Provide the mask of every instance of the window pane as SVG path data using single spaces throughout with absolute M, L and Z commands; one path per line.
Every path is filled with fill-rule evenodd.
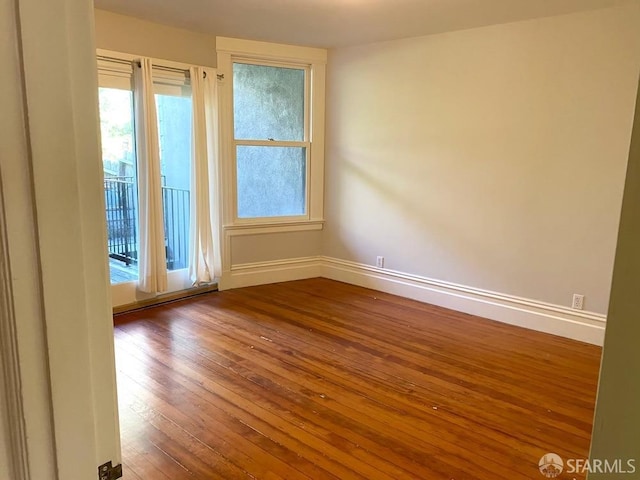
M 292 147 L 237 146 L 237 190 L 238 218 L 292 216 L 305 214 L 306 180 L 306 148 Z
M 299 69 L 235 63 L 233 67 L 234 127 L 236 139 L 304 141 L 304 104 L 305 70 Z
M 183 269 L 188 267 L 190 208 L 190 199 L 192 128 L 192 102 L 189 89 L 182 86 L 175 95 L 155 93 L 156 99 L 160 152 L 165 235 L 165 243 L 167 258 L 167 269 L 172 270 Z
M 99 88 L 99 102 L 106 214 L 108 237 L 108 248 L 111 284 L 138 280 L 137 260 L 138 240 L 137 234 L 138 222 L 135 151 L 133 124 L 133 96 L 131 91 L 111 88 Z

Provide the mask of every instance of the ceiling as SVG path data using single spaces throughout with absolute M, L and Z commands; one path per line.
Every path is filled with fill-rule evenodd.
M 110 11 L 176 27 L 214 35 L 329 48 L 347 46 L 444 32 L 607 7 L 639 0 L 178 0 L 95 0 L 96 8 Z

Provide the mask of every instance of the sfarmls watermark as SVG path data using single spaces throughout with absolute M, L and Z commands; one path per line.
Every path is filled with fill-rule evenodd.
M 634 474 L 636 471 L 636 459 L 581 459 L 571 458 L 564 460 L 558 455 L 554 453 L 548 453 L 541 458 L 538 464 L 540 472 L 545 478 L 559 478 L 563 471 L 570 475 L 575 474 L 595 473 L 602 474 Z

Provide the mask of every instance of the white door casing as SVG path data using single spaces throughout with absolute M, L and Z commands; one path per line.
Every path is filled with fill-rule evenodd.
M 23 411 L 23 405 L 20 394 L 20 376 L 16 337 L 16 328 L 11 289 L 11 280 L 5 223 L 3 193 L 0 188 L 0 406 L 0 478 L 8 480 L 26 479 L 28 470 L 26 442 L 26 435 Z M 0 170 L 0 186 L 2 177 Z
M 46 363 L 46 343 L 40 297 L 36 237 L 23 99 L 22 73 L 20 63 L 19 36 L 16 21 L 18 3 L 14 0 L 1 0 L 0 5 L 0 61 L 4 67 L 0 71 L 0 103 L 3 107 L 0 123 L 0 188 L 3 201 L 0 237 L 3 244 L 1 293 L 3 297 L 0 312 L 0 354 L 5 380 L 2 404 L 6 413 L 4 435 L 7 446 L 7 469 L 11 479 L 52 478 L 55 467 L 48 370 Z
M 19 374 L 19 385 L 5 383 L 12 390 L 4 393 L 20 400 L 27 442 L 24 446 L 11 437 L 17 459 L 26 451 L 28 471 L 15 478 L 81 480 L 97 478 L 97 466 L 107 461 L 119 462 L 120 454 L 113 346 L 113 330 L 110 305 L 97 107 L 97 79 L 93 29 L 93 3 L 89 0 L 0 0 L 0 31 L 0 101 L 4 108 L 0 120 L 0 168 L 5 211 L 7 250 L 11 274 L 6 291 L 10 291 L 13 321 L 2 316 L 3 327 L 11 323 L 15 330 L 3 328 L 3 345 L 14 340 L 17 354 L 10 367 Z

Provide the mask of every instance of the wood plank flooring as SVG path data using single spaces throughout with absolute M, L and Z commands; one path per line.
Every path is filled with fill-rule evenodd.
M 553 452 L 564 458 L 587 458 L 600 357 L 600 348 L 495 322 L 321 278 L 216 293 L 116 317 L 116 352 L 125 480 L 241 479 L 292 480 L 353 479 L 384 480 L 416 479 L 433 480 L 542 479 L 537 463 L 543 454 Z

